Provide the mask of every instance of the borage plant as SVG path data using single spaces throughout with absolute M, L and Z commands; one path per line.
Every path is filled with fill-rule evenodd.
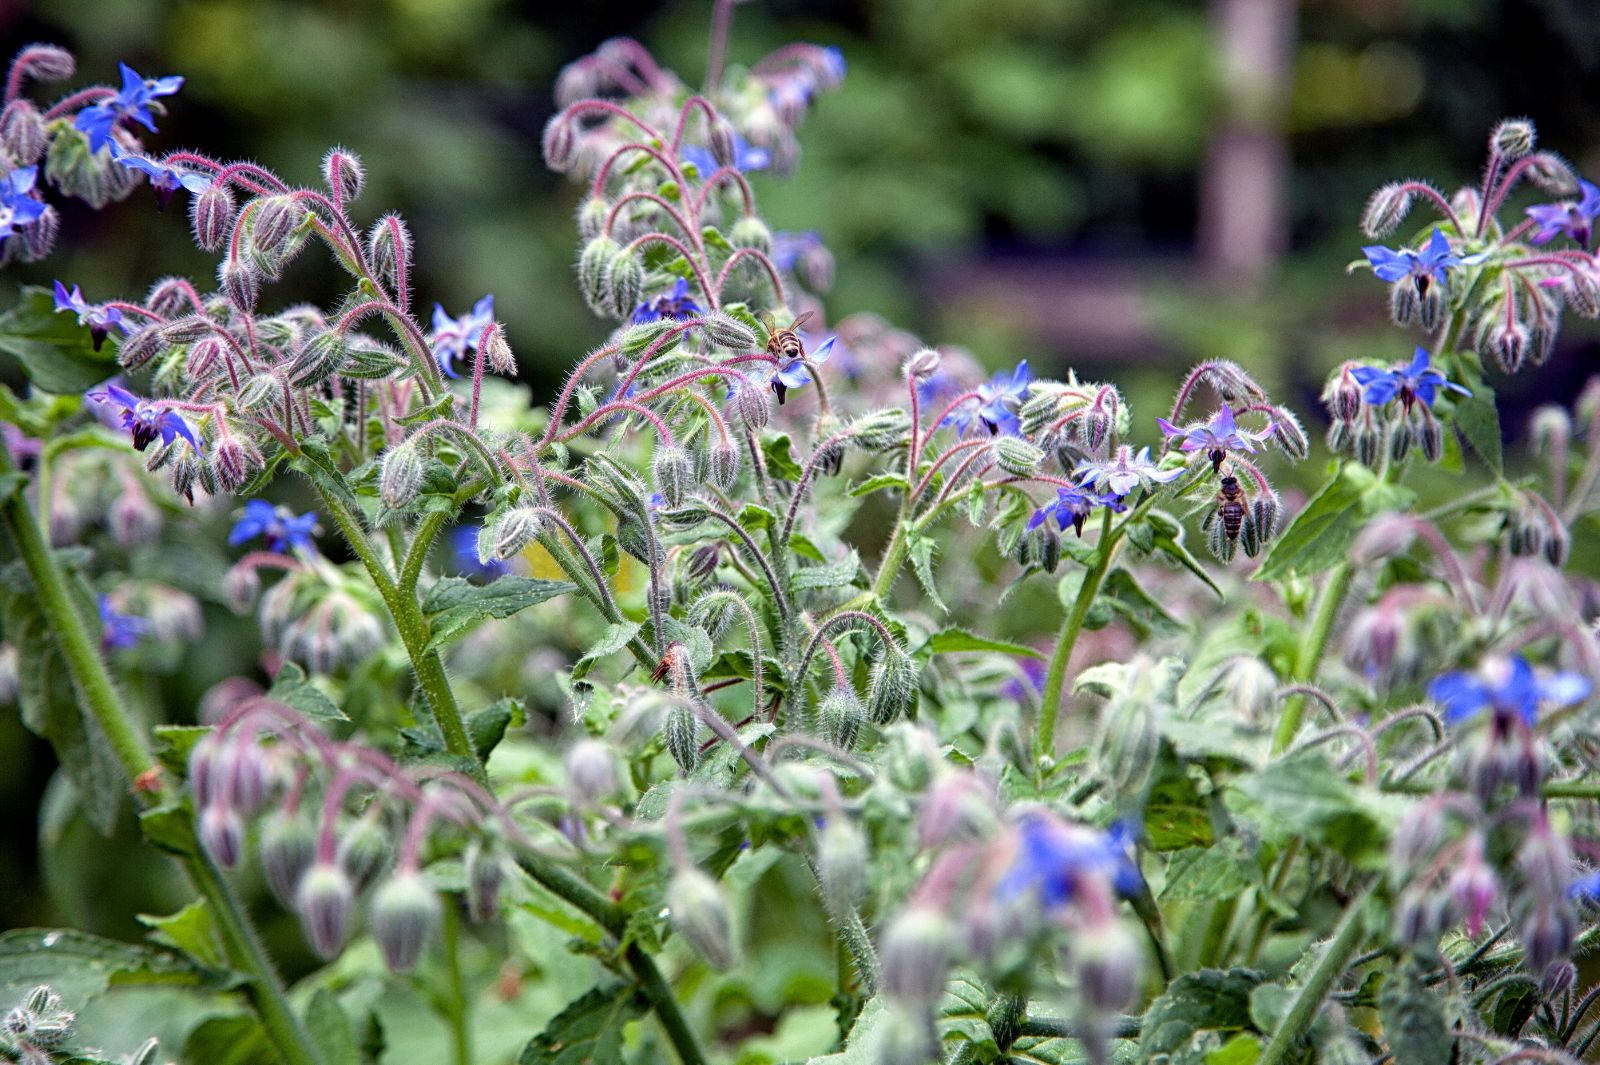
M 197 991 L 171 1024 L 196 1062 L 227 1052 L 306 1065 L 446 1053 L 455 1061 L 588 1062 L 1295 1062 L 1579 1060 L 1600 1033 L 1576 958 L 1594 940 L 1596 743 L 1587 710 L 1597 658 L 1587 583 L 1562 571 L 1600 481 L 1600 387 L 1533 419 L 1548 474 L 1506 475 L 1490 378 L 1547 361 L 1562 311 L 1600 312 L 1592 227 L 1600 196 L 1517 120 L 1495 130 L 1483 184 L 1448 197 L 1420 181 L 1380 189 L 1363 223 L 1380 240 L 1425 206 L 1438 216 L 1397 246 L 1364 249 L 1398 321 L 1425 333 L 1329 378 L 1330 478 L 1290 522 L 1270 474 L 1312 451 L 1299 419 L 1233 362 L 1206 362 L 1182 379 L 1167 417 L 1135 416 L 1114 384 L 1034 377 L 1026 361 L 988 378 L 964 352 L 932 349 L 868 316 L 823 327 L 831 261 L 815 234 L 771 232 L 747 175 L 797 165 L 796 126 L 846 71 L 836 50 L 792 44 L 747 69 L 722 70 L 728 4 L 720 4 L 705 92 L 693 94 L 634 41 L 613 40 L 563 72 L 543 154 L 582 183 L 577 283 L 614 332 L 532 410 L 492 298 L 419 320 L 411 234 L 398 216 L 356 221 L 364 171 L 350 151 L 328 152 L 319 188 L 295 186 L 264 167 L 139 143 L 182 80 L 137 75 L 36 105 L 23 90 L 74 74 L 70 55 L 45 45 L 20 52 L 6 81 L 3 249 L 10 259 L 47 256 L 58 229 L 52 193 L 102 206 L 148 181 L 160 207 L 185 197 L 197 245 L 220 256 L 216 279 L 162 278 L 143 300 L 94 300 L 74 284 L 23 292 L 0 337 L 28 374 L 27 393 L 1 392 L 6 676 L 28 726 L 54 744 L 78 811 L 105 831 L 131 794 L 146 841 L 178 864 L 197 898 L 140 944 L 29 929 L 0 936 L 0 980 L 15 999 L 0 1045 L 16 1061 L 157 1054 L 151 1043 L 86 1047 L 73 1018 L 113 983 L 157 981 Z M 267 689 L 242 676 L 215 686 L 196 711 L 140 697 L 201 633 L 202 601 L 256 610 Z M 251 921 L 257 874 L 325 964 L 286 988 Z M 350 275 L 329 307 L 274 304 L 271 285 L 318 244 Z M 1020 603 L 1060 602 L 1059 633 L 1039 647 L 999 641 L 998 582 Z M 1413 484 L 1463 468 L 1467 448 L 1490 470 L 1486 486 L 1419 513 Z M 310 488 L 316 509 L 299 513 L 265 494 L 287 472 Z M 1527 181 L 1555 201 L 1515 214 L 1510 198 Z

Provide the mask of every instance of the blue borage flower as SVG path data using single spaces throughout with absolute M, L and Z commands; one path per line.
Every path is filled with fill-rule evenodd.
M 640 325 L 664 319 L 683 321 L 703 314 L 703 310 L 691 296 L 687 279 L 679 278 L 668 293 L 640 303 L 632 313 L 631 324 Z
M 1383 406 L 1398 396 L 1408 413 L 1419 399 L 1425 407 L 1431 408 L 1437 396 L 1438 389 L 1446 388 L 1469 398 L 1472 393 L 1463 386 L 1451 382 L 1439 371 L 1431 367 L 1431 355 L 1425 348 L 1417 347 L 1410 365 L 1402 369 L 1383 369 L 1375 367 L 1355 367 L 1350 371 L 1351 375 L 1363 388 L 1363 400 L 1371 406 Z
M 1264 431 L 1254 432 L 1238 428 L 1231 408 L 1225 404 L 1213 417 L 1209 423 L 1192 425 L 1184 429 L 1162 418 L 1157 419 L 1161 431 L 1168 440 L 1181 439 L 1180 450 L 1187 452 L 1204 450 L 1209 452 L 1214 468 L 1219 467 L 1226 452 L 1230 450 L 1255 454 L 1256 446 L 1272 435 L 1275 427 L 1270 424 Z
M 451 534 L 450 541 L 452 556 L 457 570 L 470 577 L 476 577 L 487 582 L 492 581 L 509 572 L 510 566 L 508 561 L 492 558 L 486 561 L 479 558 L 478 545 L 482 525 L 465 525 L 456 528 Z
M 1064 822 L 1046 813 L 1031 811 L 1021 817 L 1016 827 L 1016 846 L 1009 866 L 999 878 L 994 889 L 997 902 L 1009 903 L 1032 894 L 1046 911 L 1055 910 L 1072 901 L 1084 877 L 1104 878 L 1118 892 L 1127 896 L 1137 892 L 1143 880 L 1131 854 L 1131 834 L 1121 823 L 1106 832 Z
M 109 142 L 116 125 L 123 120 L 137 122 L 151 132 L 158 132 L 149 106 L 159 97 L 176 94 L 185 82 L 180 75 L 147 80 L 124 63 L 120 63 L 123 86 L 114 98 L 87 107 L 78 114 L 74 122 L 75 128 L 87 135 L 91 151 L 98 151 Z
M 1443 285 L 1447 282 L 1448 270 L 1463 264 L 1463 259 L 1452 252 L 1448 241 L 1436 226 L 1427 244 L 1419 251 L 1408 248 L 1394 250 L 1381 246 L 1364 246 L 1362 250 L 1377 277 L 1388 282 L 1398 282 L 1408 278 L 1412 280 L 1419 294 L 1425 293 L 1431 280 Z
M 57 313 L 68 312 L 76 314 L 79 324 L 87 326 L 90 331 L 93 349 L 97 351 L 101 350 L 104 341 L 112 328 L 120 327 L 124 332 L 128 331 L 120 310 L 114 307 L 98 307 L 88 304 L 77 284 L 69 291 L 59 279 L 54 282 L 54 300 Z
M 803 255 L 823 246 L 821 236 L 816 230 L 792 232 L 781 231 L 773 234 L 771 260 L 779 270 L 792 273 Z
M 1578 673 L 1557 672 L 1539 676 L 1521 655 L 1487 659 L 1476 672 L 1453 671 L 1436 678 L 1427 689 L 1428 697 L 1440 705 L 1446 721 L 1454 724 L 1470 719 L 1488 708 L 1498 722 L 1519 719 L 1530 728 L 1535 724 L 1541 705 L 1568 706 L 1586 700 L 1592 689 L 1592 682 Z
M 977 397 L 961 404 L 944 419 L 944 423 L 955 427 L 960 434 L 966 434 L 976 421 L 988 429 L 991 435 L 1015 434 L 1020 430 L 1017 412 L 1028 395 L 1032 379 L 1027 360 L 1023 360 L 1008 374 L 1003 370 L 994 374 L 990 381 L 977 387 Z
M 123 167 L 145 174 L 149 179 L 156 198 L 158 211 L 164 210 L 180 187 L 196 195 L 212 186 L 212 178 L 197 172 L 184 170 L 158 163 L 146 157 L 123 151 L 113 141 L 109 146 L 112 159 Z
M 131 432 L 136 450 L 144 451 L 158 436 L 164 446 L 171 445 L 179 435 L 198 453 L 200 448 L 196 438 L 184 418 L 175 411 L 161 406 L 155 401 L 138 398 L 116 384 L 107 384 L 104 389 L 88 392 L 85 397 L 120 409 L 121 426 Z
M 772 156 L 768 149 L 752 145 L 736 132 L 733 136 L 734 157 L 730 165 L 742 172 L 758 172 L 768 169 L 772 164 Z M 708 178 L 720 168 L 709 149 L 699 145 L 685 144 L 680 149 L 681 161 L 693 166 L 701 180 Z
M 1119 498 L 1126 496 L 1136 488 L 1148 489 L 1157 484 L 1166 484 L 1182 476 L 1185 471 L 1183 466 L 1160 470 L 1150 459 L 1148 446 L 1135 453 L 1131 445 L 1121 445 L 1109 459 L 1097 461 L 1084 459 L 1076 468 L 1075 472 L 1083 476 L 1083 486 L 1093 485 L 1098 491 L 1107 492 Z
M 477 350 L 483 331 L 494 323 L 494 297 L 491 293 L 477 301 L 470 313 L 459 318 L 452 318 L 439 303 L 435 304 L 432 321 L 433 333 L 431 340 L 434 355 L 442 372 L 451 379 L 459 376 L 455 369 L 456 359 L 464 361 L 469 353 Z
M 17 229 L 31 225 L 44 214 L 47 205 L 32 195 L 37 179 L 37 166 L 16 168 L 0 178 L 0 242 L 11 236 Z
M 102 648 L 106 650 L 127 649 L 136 646 L 150 630 L 150 622 L 145 618 L 121 613 L 115 609 L 109 596 L 101 594 L 97 603 L 102 627 Z
M 1554 204 L 1535 205 L 1526 209 L 1526 214 L 1537 225 L 1529 240 L 1536 245 L 1543 245 L 1559 235 L 1564 235 L 1587 248 L 1593 238 L 1595 218 L 1600 217 L 1600 187 L 1586 180 L 1580 180 L 1581 199 Z
M 1019 702 L 1037 698 L 1043 693 L 1047 676 L 1047 664 L 1042 658 L 1020 657 L 1016 662 L 1020 675 L 1011 677 L 1004 686 L 1001 693 L 1003 697 Z
M 1058 500 L 1035 511 L 1026 527 L 1030 532 L 1046 522 L 1053 515 L 1063 532 L 1069 524 L 1081 535 L 1085 521 L 1096 507 L 1105 507 L 1119 514 L 1126 510 L 1119 495 L 1090 492 L 1081 486 L 1057 487 Z
M 229 547 L 236 547 L 260 537 L 265 539 L 267 551 L 284 555 L 295 548 L 315 551 L 314 538 L 318 516 L 313 510 L 297 516 L 289 509 L 276 506 L 266 500 L 247 500 L 243 513 L 231 530 L 228 540 Z
M 811 382 L 812 378 L 807 368 L 807 362 L 813 367 L 826 363 L 833 352 L 837 337 L 830 337 L 813 351 L 809 351 L 805 359 L 796 357 L 780 360 L 770 379 L 769 383 L 781 406 L 784 402 L 788 390 L 802 387 Z

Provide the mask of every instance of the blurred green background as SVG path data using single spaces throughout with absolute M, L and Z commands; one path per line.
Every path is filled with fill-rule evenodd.
M 1448 190 L 1476 177 L 1488 128 L 1501 116 L 1525 114 L 1590 177 L 1600 172 L 1600 16 L 1587 0 L 963 0 L 772 0 L 738 8 L 730 56 L 745 63 L 796 37 L 841 47 L 850 66 L 843 89 L 825 96 L 800 131 L 806 154 L 792 180 L 757 175 L 752 182 L 774 229 L 818 229 L 839 262 L 829 316 L 872 310 L 934 343 L 966 344 L 993 367 L 1029 357 L 1037 374 L 1062 375 L 1068 367 L 1124 385 L 1144 426 L 1159 412 L 1182 367 L 1205 355 L 1243 360 L 1320 433 L 1316 395 L 1327 367 L 1348 356 L 1405 357 L 1413 339 L 1387 325 L 1382 287 L 1341 271 L 1360 252 L 1355 220 L 1369 191 L 1395 176 L 1429 177 Z M 559 69 L 614 34 L 637 36 L 693 85 L 703 70 L 710 1 L 523 6 L 503 0 L 46 0 L 0 4 L 0 30 L 9 51 L 33 39 L 64 43 L 80 55 L 79 82 L 114 79 L 119 58 L 149 76 L 182 73 L 189 81 L 148 146 L 256 159 L 295 181 L 314 183 L 323 150 L 340 143 L 365 159 L 369 180 L 358 218 L 398 209 L 415 228 L 418 306 L 437 300 L 456 313 L 491 291 L 537 400 L 606 330 L 584 309 L 572 283 L 576 190 L 542 167 L 537 145 Z M 189 245 L 183 218 L 156 214 L 145 189 L 100 214 L 65 203 L 62 247 L 49 261 L 13 271 L 12 282 L 77 281 L 93 299 L 140 293 L 165 273 L 209 277 L 215 263 Z M 13 715 L 0 719 L 0 806 L 16 818 L 0 839 L 0 915 L 8 925 L 62 923 L 131 936 L 137 930 L 96 916 L 131 912 L 42 888 L 34 811 L 53 764 L 47 746 L 24 735 Z M 1556 360 L 1500 387 L 1508 436 L 1536 402 L 1570 398 L 1594 361 L 1593 328 L 1570 317 Z M 337 282 L 332 266 L 309 255 L 293 267 L 278 298 L 329 300 Z M 67 837 L 56 858 L 105 854 L 122 886 L 140 883 L 125 849 Z

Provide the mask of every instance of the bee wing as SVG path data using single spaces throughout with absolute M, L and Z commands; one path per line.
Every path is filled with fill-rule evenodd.
M 777 332 L 776 322 L 773 316 L 770 312 L 764 311 L 759 313 L 757 317 L 759 322 L 764 326 L 769 335 Z
M 804 323 L 813 317 L 814 311 L 806 311 L 794 319 L 788 328 L 792 331 L 797 331 L 801 329 Z

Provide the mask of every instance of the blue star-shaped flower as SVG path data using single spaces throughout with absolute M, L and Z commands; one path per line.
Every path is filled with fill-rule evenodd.
M 494 323 L 494 298 L 491 293 L 478 300 L 470 313 L 458 319 L 450 317 L 440 304 L 436 303 L 433 314 L 433 352 L 442 372 L 452 378 L 458 377 L 455 367 L 456 359 L 465 360 L 469 352 L 476 351 L 483 331 Z
M 735 133 L 733 137 L 734 157 L 731 166 L 742 172 L 756 172 L 768 169 L 772 163 L 771 153 L 765 148 L 751 145 L 745 138 Z M 720 168 L 709 149 L 702 146 L 685 144 L 680 150 L 682 162 L 690 164 L 695 168 L 701 180 L 704 180 Z
M 112 328 L 120 326 L 126 333 L 127 327 L 120 310 L 114 307 L 97 307 L 87 303 L 78 286 L 74 285 L 70 291 L 57 279 L 54 285 L 54 301 L 57 312 L 68 312 L 76 314 L 80 325 L 86 325 L 90 330 L 93 349 L 99 351 Z
M 87 398 L 120 408 L 121 426 L 131 432 L 135 448 L 143 452 L 158 436 L 164 446 L 170 445 L 181 435 L 196 452 L 200 451 L 198 443 L 186 421 L 177 412 L 163 407 L 152 401 L 138 398 L 116 384 L 107 384 L 103 390 L 92 391 L 86 394 Z
M 1536 245 L 1545 244 L 1559 235 L 1564 235 L 1587 248 L 1592 238 L 1595 218 L 1600 216 L 1600 188 L 1586 180 L 1580 180 L 1581 199 L 1575 202 L 1569 201 L 1557 204 L 1537 205 L 1526 209 L 1526 213 L 1537 225 L 1530 239 Z
M 1489 659 L 1476 672 L 1454 671 L 1436 678 L 1428 687 L 1428 696 L 1442 707 L 1447 722 L 1454 724 L 1470 718 L 1487 709 L 1492 710 L 1497 720 L 1519 719 L 1529 727 L 1534 725 L 1541 705 L 1569 706 L 1580 702 L 1589 696 L 1593 686 L 1588 679 L 1576 673 L 1559 672 L 1540 677 L 1522 656 L 1514 655 L 1507 658 Z
M 1452 252 L 1449 242 L 1436 226 L 1425 248 L 1419 251 L 1408 248 L 1394 250 L 1381 246 L 1366 246 L 1362 248 L 1377 277 L 1388 282 L 1397 282 L 1407 278 L 1411 278 L 1419 293 L 1425 293 L 1431 280 L 1442 285 L 1446 283 L 1448 270 L 1462 264 L 1463 260 Z
M 833 351 L 837 337 L 830 337 L 814 351 L 808 352 L 806 358 L 795 357 L 782 360 L 771 376 L 770 385 L 777 398 L 780 405 L 784 403 L 787 391 L 810 383 L 812 379 L 806 365 L 808 360 L 812 366 L 819 366 L 827 361 Z
M 104 650 L 125 649 L 136 646 L 150 630 L 150 623 L 146 618 L 119 613 L 112 604 L 108 595 L 100 594 L 98 602 L 98 607 L 102 628 L 101 644 Z
M 638 304 L 631 317 L 632 324 L 639 325 L 665 319 L 683 321 L 702 314 L 703 310 L 690 295 L 687 279 L 678 278 L 670 292 Z
M 1109 493 L 1120 499 L 1137 488 L 1168 483 L 1182 476 L 1185 471 L 1181 466 L 1163 470 L 1150 460 L 1148 446 L 1135 453 L 1130 445 L 1121 445 L 1110 459 L 1098 461 L 1085 460 L 1078 465 L 1075 472 L 1084 476 L 1084 486 L 1094 485 L 1097 490 Z
M 1017 433 L 1020 428 L 1016 412 L 1027 397 L 1032 379 L 1027 360 L 1023 360 L 1008 374 L 1002 370 L 993 375 L 990 381 L 979 386 L 976 399 L 962 404 L 945 419 L 946 424 L 952 424 L 961 435 L 968 432 L 975 420 L 983 425 L 992 435 Z
M 771 258 L 775 266 L 781 271 L 792 272 L 804 254 L 822 246 L 821 235 L 816 231 L 800 231 L 794 232 L 780 231 L 773 234 Z
M 1271 426 L 1259 433 L 1238 429 L 1232 409 L 1225 404 L 1213 417 L 1210 423 L 1193 425 L 1185 430 L 1164 419 L 1157 419 L 1161 432 L 1170 440 L 1181 438 L 1180 450 L 1187 452 L 1203 450 L 1210 452 L 1214 467 L 1219 467 L 1225 452 L 1231 450 L 1254 454 L 1257 446 L 1274 431 Z
M 236 522 L 228 538 L 229 547 L 236 547 L 260 537 L 265 539 L 267 551 L 286 555 L 293 548 L 314 550 L 314 537 L 318 515 L 313 510 L 298 516 L 286 508 L 280 508 L 266 500 L 247 500 L 242 517 Z
M 508 561 L 492 558 L 487 561 L 480 560 L 478 553 L 478 542 L 481 530 L 480 525 L 467 525 L 456 528 L 451 535 L 451 552 L 458 570 L 470 577 L 476 577 L 489 583 L 510 571 L 510 565 Z
M 123 120 L 137 122 L 151 132 L 157 131 L 149 105 L 159 97 L 175 94 L 183 85 L 184 77 L 174 76 L 147 80 L 123 62 L 120 66 L 123 82 L 122 89 L 111 99 L 85 108 L 75 119 L 75 128 L 87 135 L 91 151 L 98 151 L 109 142 L 116 125 Z
M 110 142 L 110 154 L 114 161 L 127 168 L 147 175 L 156 196 L 158 211 L 164 210 L 178 189 L 183 188 L 192 193 L 201 193 L 211 186 L 213 180 L 206 175 L 163 165 L 143 156 L 123 151 L 115 143 Z
M 1431 355 L 1425 348 L 1418 347 L 1409 366 L 1402 369 L 1382 369 L 1374 367 L 1355 367 L 1350 371 L 1355 380 L 1363 386 L 1363 400 L 1370 405 L 1381 406 L 1390 402 L 1398 396 L 1407 412 L 1418 399 L 1427 407 L 1431 408 L 1436 398 L 1438 389 L 1446 388 L 1468 397 L 1472 394 L 1465 387 L 1451 382 L 1439 371 L 1431 367 Z
M 1126 509 L 1118 496 L 1086 491 L 1082 485 L 1073 487 L 1057 487 L 1058 500 L 1035 511 L 1028 522 L 1027 531 L 1033 531 L 1054 515 L 1060 529 L 1064 531 L 1070 523 L 1080 536 L 1086 519 L 1096 507 L 1107 507 L 1120 514 Z
M 46 206 L 41 200 L 31 195 L 37 181 L 37 165 L 13 169 L 0 180 L 0 241 L 10 236 L 18 229 L 31 225 L 45 213 Z
M 1009 902 L 1026 895 L 1034 894 L 1045 910 L 1055 910 L 1071 901 L 1082 876 L 1106 877 L 1118 892 L 1129 895 L 1139 890 L 1141 875 L 1131 856 L 1127 831 L 1120 826 L 1104 833 L 1084 827 L 1066 824 L 1041 813 L 1025 813 L 1017 827 L 1017 847 L 1010 866 L 996 883 L 995 894 L 1000 901 Z

